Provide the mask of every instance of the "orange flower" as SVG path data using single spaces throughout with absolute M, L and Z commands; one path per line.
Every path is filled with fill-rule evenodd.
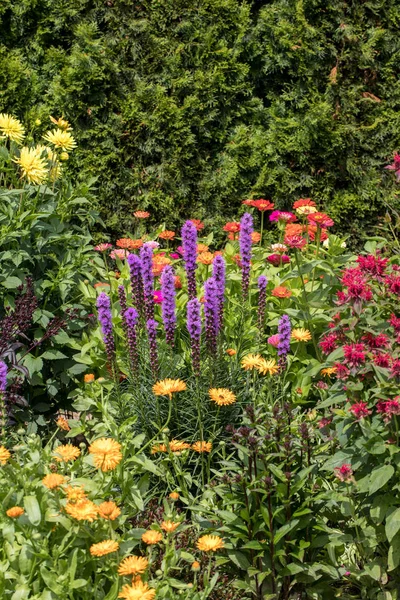
M 238 222 L 229 222 L 224 225 L 223 230 L 224 231 L 232 233 L 238 233 L 240 230 L 240 223 Z
M 149 217 L 150 215 L 150 213 L 146 211 L 143 211 L 139 210 L 133 213 L 136 218 L 140 219 L 144 219 Z
M 228 234 L 228 238 L 230 241 L 234 241 L 239 239 L 239 235 L 231 232 Z
M 55 473 L 53 474 L 49 474 L 45 476 L 42 480 L 43 485 L 49 489 L 55 489 L 59 487 L 61 485 L 66 482 L 66 478 L 62 475 Z
M 309 198 L 300 198 L 299 200 L 295 201 L 293 205 L 293 209 L 295 209 L 306 206 L 310 206 L 315 207 L 316 205 L 316 203 Z
M 121 513 L 121 511 L 114 501 L 105 501 L 98 506 L 98 510 L 99 516 L 107 520 L 114 521 Z
M 330 227 L 334 225 L 334 221 L 325 213 L 319 212 L 315 212 L 317 213 L 309 214 L 307 218 L 310 224 L 313 225 L 320 226 L 318 227 L 325 228 Z
M 204 229 L 204 224 L 201 220 L 197 219 L 190 219 L 190 220 L 195 226 L 197 231 L 202 231 L 200 230 Z
M 213 263 L 214 257 L 213 253 L 207 252 L 201 252 L 197 257 L 197 262 L 205 265 L 209 265 Z
M 306 227 L 300 224 L 294 223 L 287 223 L 285 229 L 285 237 L 288 236 L 292 236 L 296 235 L 301 236 L 305 231 L 306 233 Z
M 252 206 L 263 212 L 267 210 L 272 210 L 274 207 L 274 203 L 272 203 L 268 200 L 263 199 L 259 199 L 257 200 L 253 200 L 252 202 Z
M 56 423 L 57 427 L 62 430 L 67 431 L 71 430 L 70 429 L 69 425 L 66 419 L 62 416 L 61 416 L 57 419 Z
M 236 397 L 234 393 L 230 390 L 225 388 L 213 388 L 209 390 L 209 395 L 212 401 L 216 403 L 219 406 L 223 406 L 232 404 L 236 402 Z
M 124 559 L 120 564 L 118 570 L 118 574 L 122 576 L 127 575 L 133 575 L 140 574 L 145 572 L 148 566 L 149 562 L 146 558 L 137 556 L 129 556 Z
M 90 547 L 90 553 L 92 556 L 101 557 L 114 552 L 118 551 L 119 547 L 119 543 L 115 541 L 111 540 L 105 540 L 105 541 L 94 544 Z
M 201 567 L 200 563 L 198 561 L 194 561 L 191 566 L 191 569 L 194 571 L 199 571 Z
M 167 446 L 164 444 L 157 444 L 151 447 L 151 454 L 155 454 L 161 452 L 167 452 Z
M 172 492 L 169 494 L 169 498 L 174 501 L 177 501 L 178 500 L 180 496 L 178 492 Z
M 261 234 L 258 232 L 253 232 L 251 235 L 251 239 L 252 243 L 259 243 L 261 239 Z
M 230 356 L 234 356 L 238 353 L 237 352 L 236 350 L 232 348 L 228 348 L 226 351 L 226 353 Z
M 121 445 L 113 439 L 109 438 L 101 438 L 94 441 L 89 448 L 89 453 L 93 454 L 95 466 L 105 472 L 115 469 L 121 460 L 122 458 Z
M 110 284 L 103 282 L 99 282 L 95 284 L 94 285 L 93 287 L 97 289 L 97 288 L 104 287 L 110 287 Z
M 172 400 L 172 394 L 177 392 L 186 391 L 187 387 L 185 382 L 179 379 L 173 380 L 175 379 L 166 378 L 168 379 L 161 380 L 157 382 L 153 385 L 153 393 L 157 396 L 167 396 Z
M 89 373 L 84 375 L 84 382 L 86 383 L 90 383 L 94 381 L 95 379 L 95 377 L 93 373 Z
M 122 598 L 126 600 L 154 600 L 156 595 L 156 590 L 150 587 L 139 578 L 138 580 L 132 582 L 132 586 L 126 585 L 123 586 L 118 598 Z
M 159 543 L 162 539 L 163 537 L 161 533 L 161 532 L 154 530 L 147 530 L 147 531 L 143 533 L 141 537 L 142 541 L 148 545 L 151 545 Z
M 222 539 L 218 536 L 212 535 L 207 535 L 200 537 L 196 545 L 199 550 L 206 552 L 214 552 L 217 550 L 224 548 L 224 543 Z
M 174 231 L 169 230 L 165 230 L 161 232 L 158 237 L 165 240 L 173 240 L 176 234 Z
M 283 286 L 277 286 L 279 287 L 274 288 L 271 293 L 274 297 L 281 298 L 288 298 L 292 295 L 292 291 Z
M 175 276 L 174 279 L 174 283 L 175 289 L 182 289 L 182 282 L 179 276 Z
M 198 244 L 197 245 L 197 253 L 199 254 L 201 253 L 206 252 L 210 249 L 209 248 L 206 244 L 200 243 Z
M 24 510 L 23 508 L 18 506 L 14 506 L 6 511 L 6 515 L 11 518 L 17 518 L 23 515 L 24 514 Z
M 174 522 L 170 520 L 166 520 L 161 523 L 161 528 L 167 533 L 172 533 L 179 527 L 180 523 L 178 522 Z
M 207 453 L 211 452 L 212 448 L 212 442 L 198 441 L 192 445 L 192 450 L 193 450 L 199 453 L 203 453 L 207 452 Z
M 123 249 L 132 250 L 138 249 L 142 247 L 143 245 L 143 240 L 139 239 L 133 240 L 129 238 L 121 238 L 116 241 L 116 246 Z
M 68 485 L 70 486 L 66 486 L 63 490 L 67 497 L 69 503 L 70 502 L 71 503 L 79 501 L 86 499 L 86 494 L 84 489 L 83 486 L 75 486 Z
M 154 276 L 157 276 L 161 274 L 166 265 L 170 264 L 172 262 L 169 258 L 162 255 L 155 255 L 153 258 L 153 264 L 152 271 Z
M 180 452 L 184 450 L 186 450 L 190 448 L 190 444 L 187 443 L 180 440 L 179 440 L 174 439 L 169 442 L 169 450 L 172 452 Z
M 91 500 L 84 499 L 75 503 L 69 502 L 66 504 L 65 509 L 66 513 L 70 515 L 73 518 L 79 521 L 84 521 L 92 522 L 98 518 L 98 508 Z
M 64 462 L 75 461 L 79 457 L 81 453 L 79 449 L 70 443 L 59 446 L 55 449 L 55 453 L 52 457 L 58 462 Z
M 5 465 L 11 456 L 11 454 L 4 446 L 0 446 L 0 463 L 1 465 Z

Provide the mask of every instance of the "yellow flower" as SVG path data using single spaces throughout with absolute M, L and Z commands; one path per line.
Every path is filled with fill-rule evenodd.
M 186 450 L 190 448 L 190 444 L 187 443 L 180 440 L 179 440 L 174 439 L 169 442 L 169 448 L 171 452 L 180 452 L 184 450 Z
M 213 388 L 209 390 L 209 395 L 212 401 L 216 403 L 219 406 L 229 405 L 235 403 L 236 397 L 234 393 L 228 389 L 224 388 Z
M 260 354 L 248 354 L 248 355 L 244 357 L 241 363 L 243 369 L 246 370 L 258 369 L 261 360 L 262 361 L 263 360 Z
M 21 143 L 25 133 L 24 127 L 19 120 L 8 114 L 0 113 L 0 137 L 5 136 L 11 140 L 17 143 Z
M 69 443 L 68 444 L 59 446 L 55 449 L 55 453 L 52 457 L 58 462 L 67 462 L 76 460 L 80 455 L 80 450 L 76 447 Z
M 7 516 L 11 518 L 17 518 L 24 514 L 24 510 L 23 508 L 18 506 L 14 506 L 6 511 Z
M 212 446 L 212 442 L 198 441 L 192 445 L 192 450 L 193 450 L 199 453 L 210 452 L 211 452 Z
M 61 485 L 66 482 L 66 478 L 62 475 L 55 473 L 53 474 L 49 474 L 45 476 L 42 480 L 43 485 L 49 489 L 53 489 L 57 488 Z
M 51 116 L 50 115 L 50 120 L 61 129 L 66 131 L 71 130 L 72 130 L 72 128 L 67 120 L 66 120 L 62 117 L 61 117 L 58 119 L 56 119 Z
M 69 485 L 64 488 L 64 490 L 63 490 L 67 497 L 67 500 L 71 503 L 80 501 L 86 499 L 86 494 L 84 489 L 83 486 L 73 486 Z
M 302 206 L 295 209 L 295 212 L 299 215 L 305 215 L 312 214 L 318 212 L 318 209 L 314 206 L 304 205 L 306 206 Z
M 165 532 L 170 533 L 174 532 L 179 526 L 181 524 L 178 522 L 174 522 L 170 520 L 166 520 L 161 523 L 161 527 Z
M 83 499 L 75 503 L 68 502 L 65 507 L 65 511 L 73 518 L 80 521 L 84 520 L 92 522 L 98 518 L 98 507 L 91 501 L 87 499 Z
M 56 423 L 57 427 L 65 431 L 69 431 L 70 429 L 69 425 L 66 419 L 62 416 L 61 416 L 57 419 Z
M 337 368 L 335 367 L 329 367 L 322 369 L 320 373 L 322 374 L 321 375 L 330 377 L 335 374 L 336 374 L 337 370 Z
M 111 540 L 106 540 L 101 542 L 94 544 L 90 547 L 90 554 L 93 556 L 100 557 L 115 552 L 119 549 L 119 543 L 115 541 Z
M 118 574 L 122 576 L 125 575 L 131 575 L 140 574 L 145 572 L 148 566 L 148 562 L 149 562 L 146 558 L 137 556 L 129 556 L 122 561 L 119 566 L 118 570 Z
M 140 581 L 133 582 L 132 586 L 124 585 L 118 597 L 127 600 L 153 600 L 156 595 L 155 589 L 149 587 L 148 584 L 139 580 Z
M 45 140 L 52 144 L 56 147 L 68 152 L 72 150 L 77 145 L 72 135 L 67 131 L 60 129 L 56 129 L 52 131 L 48 131 L 44 137 Z
M 180 379 L 174 380 L 168 378 L 157 382 L 153 387 L 153 393 L 157 396 L 161 395 L 162 396 L 169 396 L 170 400 L 172 398 L 172 394 L 176 392 L 185 391 L 186 389 L 186 383 Z
M 69 154 L 66 152 L 62 152 L 59 157 L 61 161 L 67 161 L 69 158 Z
M 224 548 L 224 543 L 222 539 L 218 536 L 214 535 L 207 535 L 200 537 L 196 545 L 199 550 L 206 552 L 214 552 L 220 549 Z
M 42 152 L 36 148 L 22 147 L 20 153 L 20 157 L 11 160 L 20 166 L 21 170 L 21 177 L 25 177 L 29 183 L 38 184 L 42 183 L 47 178 L 48 174 L 47 161 L 41 157 Z
M 121 514 L 121 510 L 113 501 L 110 501 L 101 503 L 98 507 L 99 516 L 107 520 L 113 521 Z
M 259 373 L 265 375 L 268 373 L 270 375 L 274 375 L 279 372 L 279 367 L 274 359 L 267 360 L 263 359 L 260 362 L 258 369 Z
M 121 445 L 112 438 L 101 438 L 94 441 L 89 448 L 89 453 L 93 454 L 95 466 L 105 472 L 115 469 L 118 464 L 122 460 Z
M 3 446 L 1 444 L 0 449 L 0 463 L 1 465 L 5 465 L 10 457 L 11 457 L 11 453 Z
M 238 353 L 237 352 L 236 350 L 232 348 L 228 348 L 226 351 L 226 353 L 230 356 L 234 356 Z
M 299 328 L 297 329 L 293 329 L 291 335 L 292 339 L 296 341 L 303 342 L 310 341 L 312 338 L 310 331 L 303 328 Z
M 169 494 L 169 498 L 174 501 L 177 501 L 178 500 L 180 496 L 178 492 L 172 492 Z
M 163 536 L 162 536 L 161 532 L 154 530 L 149 530 L 145 532 L 144 532 L 141 537 L 142 541 L 146 543 L 147 545 L 151 545 L 159 543 L 162 539 Z

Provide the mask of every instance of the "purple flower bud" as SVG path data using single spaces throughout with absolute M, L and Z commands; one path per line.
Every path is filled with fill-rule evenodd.
M 174 339 L 176 322 L 175 305 L 175 298 L 176 294 L 175 289 L 175 277 L 173 268 L 168 264 L 163 270 L 161 276 L 161 294 L 163 299 L 162 302 L 162 314 L 164 326 L 166 334 L 166 340 L 169 345 L 174 346 Z
M 201 303 L 196 297 L 188 302 L 187 307 L 187 327 L 191 340 L 191 345 L 193 369 L 196 376 L 200 376 L 200 345 L 202 325 L 201 320 Z
M 219 306 L 216 282 L 215 281 L 214 277 L 210 277 L 205 283 L 204 288 L 204 299 L 205 297 L 204 307 L 206 327 L 206 336 L 208 349 L 211 354 L 215 355 L 217 351 L 217 339 L 219 320 Z
M 263 333 L 264 329 L 265 316 L 266 308 L 266 297 L 267 279 L 265 276 L 261 275 L 258 279 L 259 298 L 258 299 L 258 327 L 261 333 Z
M 137 344 L 137 326 L 139 315 L 136 309 L 129 307 L 123 313 L 123 321 L 125 325 L 125 329 L 126 333 L 128 350 L 130 361 L 132 373 L 136 375 L 138 371 L 139 360 Z
M 135 306 L 142 315 L 144 311 L 144 306 L 143 287 L 141 271 L 141 260 L 137 255 L 133 254 L 129 254 L 127 261 L 129 265 L 130 271 L 130 277 L 132 293 L 132 299 Z
M 195 272 L 197 268 L 197 231 L 195 225 L 190 221 L 186 221 L 182 228 L 181 235 L 182 235 L 183 253 L 188 284 L 188 294 L 190 300 L 196 297 L 196 287 Z
M 98 319 L 100 323 L 108 361 L 111 365 L 115 359 L 115 344 L 113 332 L 111 305 L 110 298 L 103 292 L 98 296 L 96 305 L 98 310 Z
M 6 391 L 7 383 L 7 370 L 8 372 L 7 365 L 2 361 L 0 361 L 0 392 L 2 392 Z
M 286 357 L 290 350 L 291 326 L 290 320 L 288 315 L 283 315 L 279 321 L 278 325 L 279 343 L 277 348 L 278 350 L 278 355 L 280 358 L 280 364 L 283 368 L 286 364 Z
M 242 288 L 243 298 L 247 297 L 248 293 L 250 278 L 250 269 L 252 245 L 252 241 L 251 236 L 253 232 L 253 219 L 251 213 L 245 213 L 242 217 L 240 223 L 240 228 L 239 241 L 242 272 Z
M 153 252 L 152 248 L 145 244 L 144 244 L 140 250 L 141 268 L 145 306 L 146 320 L 153 319 L 154 315 L 154 277 L 152 269 L 153 269 Z
M 214 279 L 216 283 L 217 290 L 218 304 L 218 331 L 220 331 L 222 327 L 223 323 L 224 299 L 225 299 L 225 286 L 226 266 L 225 261 L 223 257 L 219 255 L 214 258 L 212 270 Z
M 157 342 L 156 338 L 157 322 L 153 319 L 148 319 L 146 325 L 147 325 L 147 329 L 150 351 L 150 358 L 151 368 L 154 379 L 156 379 L 158 372 L 159 368 L 158 357 Z

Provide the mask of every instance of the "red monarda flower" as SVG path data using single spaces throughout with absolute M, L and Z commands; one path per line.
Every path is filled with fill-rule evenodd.
M 273 203 L 268 200 L 263 199 L 259 199 L 257 200 L 253 200 L 251 205 L 256 208 L 260 211 L 263 212 L 268 210 L 272 210 L 274 207 L 274 203 Z
M 240 230 L 240 223 L 238 222 L 229 222 L 224 225 L 223 230 L 227 232 L 234 233 L 238 233 Z
M 347 366 L 341 363 L 338 362 L 333 364 L 336 369 L 336 375 L 337 379 L 346 380 L 350 375 L 350 371 L 347 367 Z
M 400 377 L 400 359 L 397 359 L 393 360 L 391 368 L 391 377 Z
M 362 418 L 366 417 L 371 414 L 372 411 L 368 409 L 368 406 L 366 402 L 359 402 L 354 404 L 349 408 L 349 412 L 350 412 L 355 416 L 358 421 Z
M 342 291 L 337 293 L 338 304 L 343 304 L 352 301 L 368 301 L 372 300 L 372 292 L 370 287 L 367 283 L 365 276 L 359 268 L 348 268 L 343 271 L 341 282 L 345 289 Z
M 289 247 L 292 248 L 302 249 L 303 247 L 307 245 L 307 240 L 302 237 L 303 236 L 297 235 L 286 235 L 284 239 L 285 244 Z
M 362 341 L 368 345 L 371 350 L 375 349 L 386 348 L 389 346 L 389 340 L 388 336 L 382 333 L 377 335 L 373 335 L 372 333 L 368 333 L 362 336 Z
M 343 350 L 346 362 L 350 367 L 356 367 L 365 362 L 366 357 L 364 345 L 360 343 L 354 343 L 352 344 L 344 345 Z
M 385 422 L 389 422 L 393 415 L 400 415 L 400 404 L 399 400 L 400 396 L 398 396 L 392 400 L 381 401 L 377 403 L 377 412 L 382 414 Z
M 337 467 L 333 470 L 336 476 L 340 481 L 345 482 L 352 481 L 353 479 L 353 471 L 350 464 L 345 463 L 341 467 Z
M 332 421 L 332 419 L 327 418 L 323 418 L 318 421 L 318 427 L 321 429 L 328 426 Z
M 357 258 L 357 262 L 361 271 L 369 274 L 375 277 L 379 277 L 379 278 L 383 276 L 389 259 L 385 258 L 380 258 L 371 254 L 366 256 L 360 256 Z
M 294 210 L 301 207 L 306 206 L 310 206 L 315 207 L 316 205 L 316 203 L 309 198 L 299 198 L 301 199 L 295 201 L 293 205 L 293 208 Z
M 392 359 L 390 354 L 384 353 L 374 353 L 373 356 L 373 360 L 374 364 L 380 367 L 385 368 L 389 368 L 391 364 Z
M 387 287 L 388 287 L 390 292 L 399 296 L 400 294 L 400 276 L 398 275 L 390 275 L 385 278 L 385 283 Z
M 324 228 L 330 227 L 334 225 L 334 221 L 325 213 L 318 212 L 307 215 L 307 218 L 310 224 L 318 226 Z
M 319 345 L 324 353 L 325 354 L 329 354 L 338 347 L 338 339 L 339 337 L 337 333 L 333 332 L 331 333 L 325 334 L 323 338 L 320 340 Z
M 395 172 L 396 180 L 400 182 L 400 155 L 397 153 L 394 154 L 394 159 L 393 163 L 384 167 L 385 169 L 390 170 Z
M 395 316 L 394 314 L 391 314 L 389 321 L 388 321 L 391 326 L 393 327 L 396 332 L 400 332 L 400 318 Z

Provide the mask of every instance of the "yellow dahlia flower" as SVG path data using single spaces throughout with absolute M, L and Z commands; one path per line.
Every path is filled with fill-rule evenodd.
M 279 366 L 274 359 L 267 360 L 263 359 L 262 358 L 259 365 L 258 370 L 260 374 L 265 375 L 268 373 L 269 375 L 273 375 L 279 372 Z
M 66 131 L 59 128 L 51 131 L 48 131 L 44 137 L 46 141 L 52 144 L 57 148 L 59 148 L 67 152 L 72 150 L 77 145 L 75 140 L 71 134 L 67 131 Z
M 151 545 L 159 543 L 162 539 L 163 537 L 161 533 L 161 532 L 154 530 L 149 530 L 145 532 L 144 532 L 141 537 L 142 541 L 146 543 L 147 545 Z
M 0 463 L 1 465 L 5 465 L 10 457 L 11 457 L 11 453 L 3 446 L 1 444 L 0 449 Z
M 132 583 L 132 586 L 124 585 L 118 597 L 127 600 L 153 600 L 156 595 L 156 590 L 148 586 L 148 584 L 140 580 Z
M 116 552 L 119 548 L 119 543 L 115 541 L 111 540 L 107 540 L 94 544 L 90 548 L 90 553 L 92 556 L 101 557 L 111 553 Z
M 17 143 L 21 143 L 24 137 L 25 133 L 24 127 L 19 120 L 8 114 L 0 113 L 0 137 L 8 137 L 12 141 Z
M 148 566 L 149 562 L 146 558 L 138 556 L 129 556 L 124 559 L 120 564 L 118 570 L 118 574 L 122 576 L 125 575 L 131 575 L 140 574 L 145 572 Z
M 192 450 L 193 450 L 199 453 L 210 452 L 211 452 L 212 448 L 212 442 L 198 441 L 192 445 Z
M 22 178 L 26 178 L 29 183 L 40 184 L 47 178 L 48 174 L 47 161 L 41 156 L 42 152 L 35 148 L 22 147 L 20 152 L 20 156 L 17 158 L 11 159 L 20 166 Z
M 310 331 L 306 329 L 302 328 L 296 328 L 298 329 L 293 329 L 291 335 L 292 339 L 296 341 L 303 342 L 310 341 L 312 338 Z
M 214 552 L 220 549 L 224 548 L 224 543 L 222 539 L 218 536 L 214 535 L 207 535 L 200 537 L 196 545 L 199 550 L 206 552 Z
M 111 438 L 101 438 L 94 441 L 89 448 L 89 453 L 93 455 L 95 466 L 105 472 L 115 469 L 116 467 L 122 459 L 121 446 L 118 442 Z
M 66 513 L 76 520 L 81 521 L 85 520 L 91 522 L 92 522 L 98 518 L 98 507 L 91 501 L 87 499 L 83 499 L 75 503 L 69 502 L 66 504 L 65 509 Z
M 178 392 L 186 390 L 186 383 L 180 379 L 174 380 L 168 378 L 157 382 L 153 387 L 153 393 L 158 396 L 169 396 L 170 400 L 172 398 L 172 394 Z
M 258 369 L 259 365 L 262 360 L 262 358 L 260 354 L 247 354 L 249 355 L 245 356 L 241 362 L 242 367 L 245 371 L 246 370 Z
M 6 515 L 11 518 L 17 518 L 24 514 L 24 510 L 23 508 L 18 506 L 14 506 L 6 511 Z
M 42 480 L 43 485 L 49 489 L 55 489 L 59 487 L 61 485 L 66 482 L 66 478 L 62 475 L 56 473 L 52 473 L 45 476 Z
M 79 457 L 81 453 L 79 449 L 70 443 L 58 446 L 55 450 L 53 457 L 57 462 L 64 462 L 75 461 Z
M 230 390 L 225 388 L 213 388 L 209 390 L 209 395 L 212 401 L 216 403 L 219 406 L 229 405 L 236 402 L 236 397 L 234 393 Z
M 121 513 L 121 511 L 114 501 L 107 501 L 102 503 L 98 507 L 99 516 L 107 520 L 114 521 Z

